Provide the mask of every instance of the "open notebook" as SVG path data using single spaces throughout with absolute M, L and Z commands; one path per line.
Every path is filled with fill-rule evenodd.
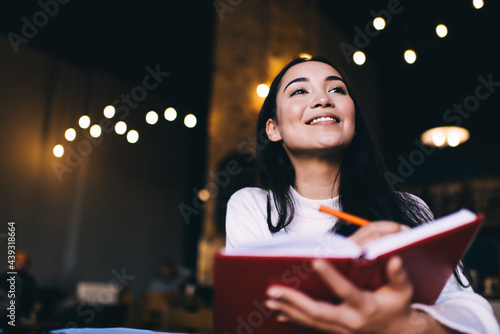
M 482 215 L 477 215 L 466 209 L 457 212 L 423 225 L 383 237 L 371 242 L 363 249 L 347 238 L 333 234 L 317 237 L 284 236 L 243 246 L 230 251 L 221 250 L 214 257 L 214 287 L 215 295 L 214 324 L 216 333 L 238 333 L 247 328 L 260 328 L 254 333 L 308 333 L 304 329 L 294 325 L 275 322 L 273 313 L 264 308 L 265 291 L 269 285 L 276 284 L 287 285 L 301 290 L 314 298 L 337 302 L 338 300 L 314 272 L 310 265 L 310 259 L 319 257 L 325 258 L 360 288 L 374 290 L 386 283 L 385 266 L 390 257 L 396 254 L 400 256 L 414 287 L 413 302 L 433 304 L 456 267 L 475 237 L 481 225 Z

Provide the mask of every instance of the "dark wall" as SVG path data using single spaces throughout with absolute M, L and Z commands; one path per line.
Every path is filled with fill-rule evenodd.
M 160 261 L 166 257 L 193 269 L 201 218 L 193 215 L 187 223 L 178 209 L 178 204 L 192 201 L 192 188 L 202 181 L 203 166 L 202 162 L 204 130 L 202 125 L 189 130 L 182 123 L 182 113 L 174 122 L 167 122 L 162 115 L 166 107 L 174 106 L 168 100 L 158 97 L 153 90 L 124 117 L 129 127 L 137 130 L 141 136 L 136 144 L 131 144 L 111 130 L 105 133 L 98 139 L 89 139 L 77 125 L 78 118 L 84 114 L 90 115 L 93 124 L 103 120 L 102 109 L 124 93 L 129 94 L 141 82 L 123 83 L 104 73 L 81 70 L 33 49 L 25 48 L 18 54 L 12 52 L 10 44 L 5 38 L 0 37 L 0 54 L 0 160 L 2 165 L 0 175 L 0 232 L 1 270 L 6 268 L 6 235 L 8 221 L 16 221 L 16 248 L 27 250 L 33 257 L 32 272 L 42 286 L 57 286 L 69 294 L 74 292 L 75 282 L 82 281 L 110 282 L 119 273 L 127 275 L 126 285 L 137 293 L 145 288 L 148 281 L 158 270 Z M 150 110 L 155 110 L 161 115 L 157 125 L 147 125 L 143 116 Z M 64 131 L 69 127 L 77 128 L 77 140 L 69 144 L 64 138 Z M 57 143 L 66 145 L 66 155 L 61 158 L 53 157 L 52 148 Z M 126 114 L 122 113 L 112 119 L 113 123 Z M 167 72 L 169 65 L 159 64 Z

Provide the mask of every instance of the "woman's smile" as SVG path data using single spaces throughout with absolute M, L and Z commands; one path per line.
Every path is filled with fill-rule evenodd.
M 315 151 L 332 152 L 340 152 L 351 144 L 355 131 L 355 108 L 353 100 L 349 95 L 343 78 L 333 67 L 321 62 L 310 61 L 293 66 L 286 72 L 281 81 L 281 86 L 276 98 L 277 116 L 276 121 L 270 120 L 274 131 L 270 139 L 274 141 L 282 141 L 286 150 L 292 154 L 298 154 Z

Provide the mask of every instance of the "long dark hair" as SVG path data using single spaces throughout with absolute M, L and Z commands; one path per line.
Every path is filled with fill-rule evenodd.
M 350 145 L 344 151 L 339 173 L 334 179 L 338 184 L 339 202 L 342 210 L 354 214 L 372 221 L 381 220 L 390 220 L 412 227 L 425 223 L 432 219 L 432 213 L 422 207 L 421 203 L 409 194 L 393 188 L 385 178 L 386 168 L 379 152 L 374 145 L 356 99 L 346 79 L 338 68 L 325 58 L 321 57 L 314 57 L 310 59 L 300 58 L 294 59 L 285 66 L 272 82 L 270 89 L 259 114 L 257 128 L 257 142 L 259 173 L 261 188 L 268 190 L 267 201 L 267 223 L 270 231 L 274 233 L 286 228 L 293 219 L 295 212 L 291 187 L 295 187 L 295 170 L 281 142 L 271 142 L 266 133 L 266 124 L 269 118 L 278 124 L 276 98 L 283 76 L 292 66 L 309 61 L 316 61 L 324 63 L 336 69 L 345 81 L 349 95 L 355 104 L 355 135 Z M 359 227 L 340 221 L 333 227 L 331 231 L 347 236 L 355 232 Z M 273 204 L 278 214 L 277 222 L 272 222 L 271 211 Z

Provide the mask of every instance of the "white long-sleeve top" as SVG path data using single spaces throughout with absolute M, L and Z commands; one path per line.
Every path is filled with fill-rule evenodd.
M 274 234 L 270 232 L 267 223 L 267 192 L 259 188 L 244 188 L 234 193 L 227 204 L 226 227 L 226 249 L 232 249 L 245 244 L 272 238 L 283 234 L 318 235 L 329 233 L 336 222 L 336 218 L 323 214 L 317 210 L 318 205 L 325 205 L 340 210 L 338 197 L 322 200 L 315 200 L 304 198 L 292 188 L 293 197 L 295 208 L 295 214 L 293 219 L 287 227 Z M 476 334 L 493 334 L 500 333 L 500 328 L 489 303 L 481 296 L 475 293 L 470 286 L 465 288 L 458 283 L 454 275 L 452 275 L 434 305 L 413 304 L 412 307 L 425 311 L 442 324 L 461 333 Z M 272 202 L 271 219 L 277 222 L 277 213 Z M 427 205 L 419 198 L 415 197 L 421 204 L 423 210 L 430 211 Z M 468 280 L 461 274 L 461 279 L 464 284 Z

